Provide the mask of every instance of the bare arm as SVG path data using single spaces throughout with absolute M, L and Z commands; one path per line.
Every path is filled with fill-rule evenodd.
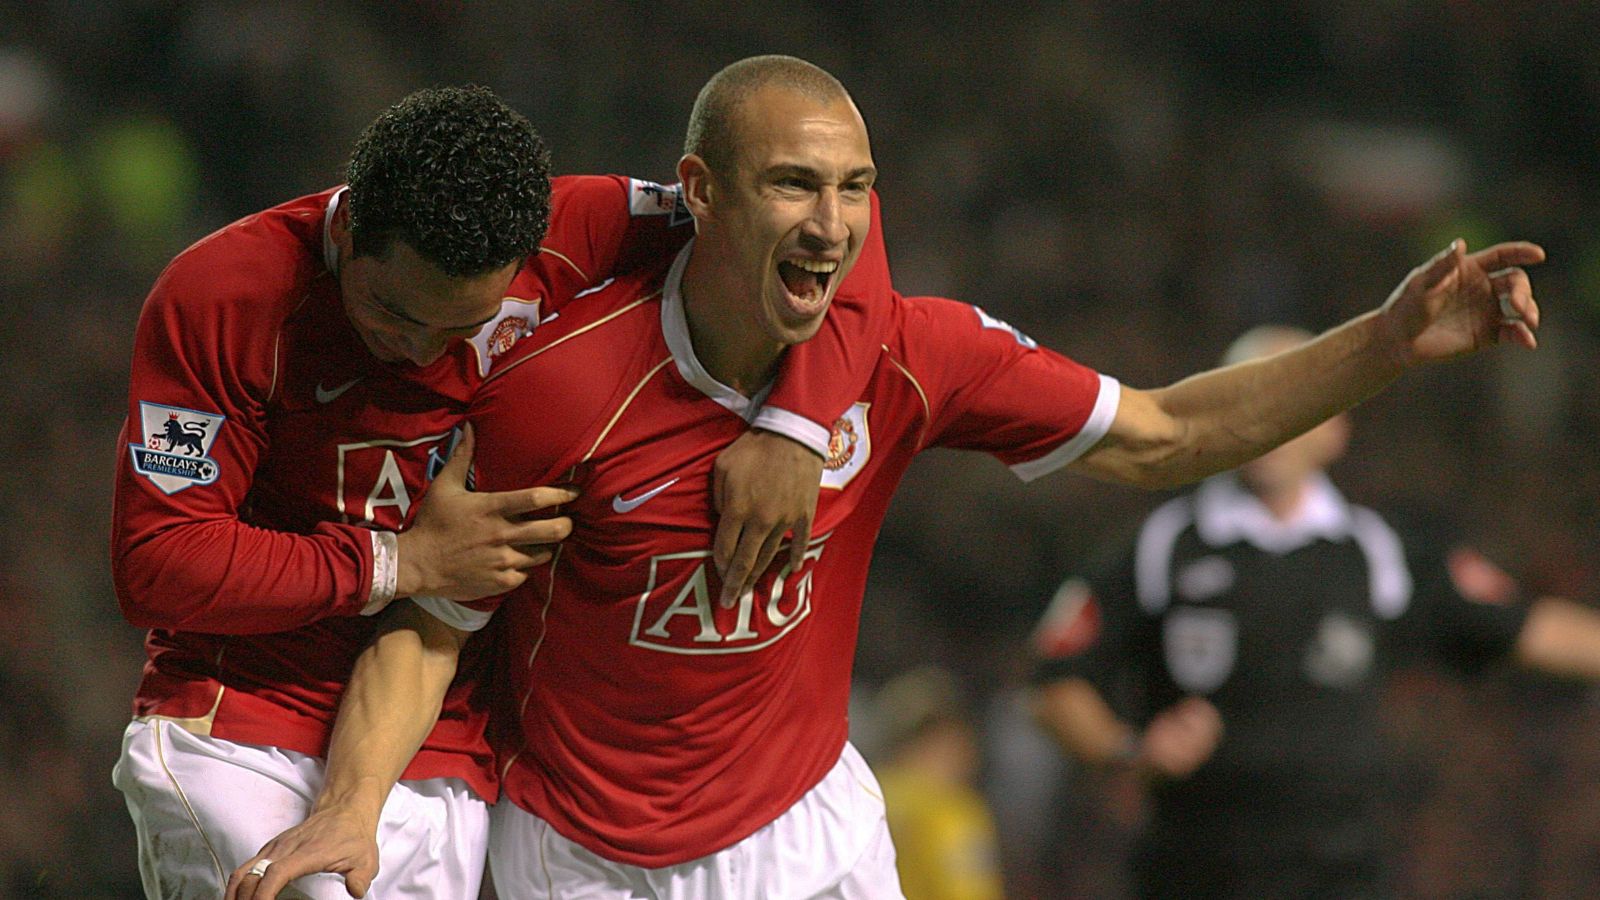
M 1117 414 L 1105 439 L 1073 464 L 1080 471 L 1113 481 L 1147 487 L 1172 487 L 1235 467 L 1374 395 L 1412 366 L 1456 357 L 1501 341 L 1533 348 L 1539 313 L 1523 266 L 1543 260 L 1543 250 L 1529 243 L 1500 244 L 1469 255 L 1460 241 L 1410 273 L 1382 307 L 1351 320 L 1301 346 L 1269 358 L 1211 370 L 1157 390 L 1123 389 Z
M 385 799 L 437 720 L 446 690 L 455 675 L 460 649 L 468 634 L 446 625 L 408 601 L 388 610 L 381 632 L 358 659 L 340 707 L 330 745 L 324 785 L 307 820 L 270 841 L 230 876 L 226 900 L 273 898 L 293 879 L 316 871 L 343 874 L 351 896 L 364 896 L 378 868 L 377 828 Z M 262 858 L 273 861 L 264 876 L 248 875 L 249 867 Z
M 1092 766 L 1130 765 L 1147 775 L 1171 778 L 1186 778 L 1211 757 L 1222 737 L 1222 719 L 1214 706 L 1202 698 L 1189 697 L 1158 713 L 1142 732 L 1116 716 L 1095 687 L 1081 678 L 1069 678 L 1043 686 L 1035 695 L 1034 712 L 1037 722 L 1073 757 Z
M 1542 596 L 1532 604 L 1514 649 L 1515 659 L 1520 665 L 1554 675 L 1600 682 L 1600 612 L 1563 598 Z

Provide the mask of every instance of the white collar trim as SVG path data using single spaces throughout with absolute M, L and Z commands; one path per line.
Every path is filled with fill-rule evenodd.
M 1351 536 L 1353 518 L 1349 504 L 1325 475 L 1318 474 L 1309 484 L 1299 510 L 1288 522 L 1276 519 L 1262 502 L 1243 487 L 1236 475 L 1230 473 L 1209 478 L 1195 493 L 1196 527 L 1200 537 L 1210 545 L 1218 548 L 1244 539 L 1265 552 L 1282 554 L 1304 547 L 1319 539 L 1338 541 Z
M 334 275 L 338 275 L 338 248 L 331 235 L 331 223 L 342 199 L 348 190 L 348 186 L 341 186 L 329 198 L 324 216 L 323 229 L 323 253 L 325 265 L 328 271 Z
M 720 405 L 748 421 L 752 421 L 760 410 L 773 386 L 769 383 L 750 398 L 717 380 L 708 373 L 695 354 L 687 321 L 681 289 L 682 278 L 694 244 L 692 238 L 678 255 L 666 276 L 661 305 L 661 327 L 667 346 L 683 379 Z

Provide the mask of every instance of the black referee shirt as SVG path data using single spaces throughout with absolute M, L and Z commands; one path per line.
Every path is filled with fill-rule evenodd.
M 1375 512 L 1348 503 L 1328 481 L 1319 477 L 1295 522 L 1280 523 L 1230 475 L 1223 475 L 1158 508 L 1141 526 L 1137 539 L 1106 572 L 1064 584 L 1036 632 L 1040 680 L 1082 676 L 1098 686 L 1119 713 L 1138 724 L 1187 695 L 1206 696 L 1220 711 L 1226 732 L 1215 756 L 1190 779 L 1157 787 L 1155 827 L 1217 838 L 1238 831 L 1257 843 L 1303 843 L 1317 833 L 1360 826 L 1382 781 L 1384 756 L 1379 745 L 1378 704 L 1384 674 L 1398 664 L 1424 656 L 1470 672 L 1508 653 L 1526 617 L 1523 605 L 1467 600 L 1454 588 L 1441 555 L 1425 549 L 1410 560 L 1400 537 Z

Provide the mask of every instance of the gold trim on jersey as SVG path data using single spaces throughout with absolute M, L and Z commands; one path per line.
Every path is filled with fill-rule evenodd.
M 538 251 L 540 253 L 548 253 L 567 263 L 586 283 L 590 281 L 590 276 L 586 273 L 569 257 L 557 251 L 547 247 L 541 246 Z
M 558 544 L 549 566 L 545 600 L 540 613 L 540 633 L 529 654 L 526 666 L 531 669 L 547 633 L 547 621 L 548 611 L 553 601 L 556 573 L 566 544 Z M 500 770 L 500 779 L 504 781 L 511 767 L 519 756 L 521 752 L 520 748 L 512 753 Z M 531 698 L 532 686 L 526 691 L 520 705 L 518 718 L 519 723 L 526 713 L 526 707 Z M 578 467 L 574 466 L 567 473 L 563 480 L 570 482 L 576 477 Z
M 155 714 L 135 717 L 134 721 L 155 723 L 160 722 L 169 722 L 193 734 L 201 736 L 210 736 L 215 717 L 226 689 L 224 685 L 218 685 L 216 699 L 208 712 L 202 716 L 189 718 L 182 718 Z
M 646 296 L 642 297 L 583 327 L 519 358 L 492 372 L 485 379 L 485 384 L 504 375 L 509 371 L 540 354 L 606 323 L 659 296 L 660 291 L 656 291 Z
M 159 722 L 154 722 L 152 726 L 154 734 L 158 760 L 162 768 L 196 830 L 200 836 L 210 856 L 221 884 L 225 883 L 228 875 L 223 868 L 218 854 L 195 813 L 193 807 L 180 784 L 166 762 L 162 731 Z
M 634 387 L 615 412 L 580 462 L 586 462 L 592 457 L 606 437 L 646 384 L 660 371 L 675 359 L 669 355 L 666 359 L 654 366 Z
M 917 392 L 921 400 L 924 410 L 924 416 L 923 423 L 919 431 L 918 446 L 919 451 L 925 446 L 927 429 L 931 423 L 931 408 L 924 390 L 916 378 L 907 367 L 894 358 L 887 345 L 881 345 L 889 362 L 905 376 Z

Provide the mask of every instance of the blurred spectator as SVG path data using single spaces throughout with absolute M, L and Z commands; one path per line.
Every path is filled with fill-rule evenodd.
M 999 855 L 992 815 L 974 785 L 979 763 L 977 736 L 953 676 L 939 668 L 923 667 L 898 675 L 880 690 L 876 698 L 884 755 L 874 768 L 884 792 L 889 828 L 897 851 L 897 866 L 906 900 L 997 900 L 1003 894 Z

